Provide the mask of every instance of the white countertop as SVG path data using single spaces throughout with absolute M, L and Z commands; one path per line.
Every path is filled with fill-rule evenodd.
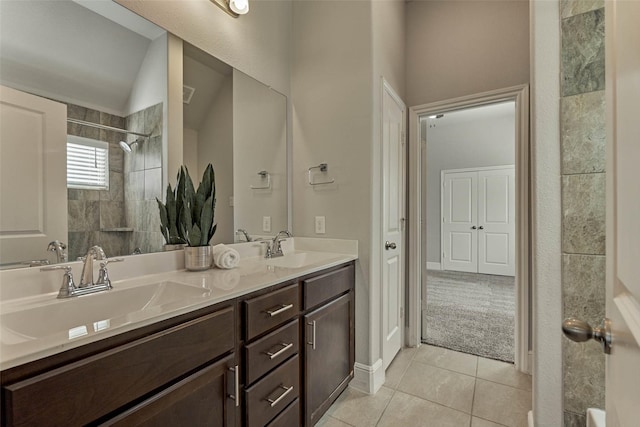
M 238 267 L 230 270 L 211 269 L 201 272 L 191 272 L 170 267 L 180 266 L 182 252 L 170 254 L 149 254 L 144 257 L 128 257 L 131 267 L 127 269 L 124 263 L 109 265 L 114 290 L 62 300 L 56 299 L 58 283 L 52 285 L 50 280 L 63 277 L 61 271 L 47 272 L 47 282 L 30 272 L 33 278 L 20 288 L 14 283 L 27 273 L 0 274 L 1 301 L 0 306 L 0 371 L 10 368 L 209 306 L 251 293 L 258 290 L 357 259 L 357 242 L 345 240 L 296 238 L 283 245 L 286 258 L 306 253 L 304 266 L 293 268 L 269 265 L 270 261 L 277 262 L 278 258 L 266 260 L 256 252 L 258 244 L 229 245 L 241 252 L 241 260 Z M 153 299 L 136 298 L 144 286 L 152 286 L 161 297 L 169 295 L 166 303 L 161 304 Z M 188 295 L 171 299 L 171 293 L 174 288 L 188 289 Z M 91 320 L 74 323 L 67 313 L 82 313 L 79 318 Z M 144 274 L 145 267 L 156 263 L 158 273 Z M 21 294 L 16 288 L 26 290 L 27 295 Z M 127 277 L 117 281 L 117 277 Z

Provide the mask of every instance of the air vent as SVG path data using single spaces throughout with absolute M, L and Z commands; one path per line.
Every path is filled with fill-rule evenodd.
M 190 87 L 185 85 L 183 85 L 183 103 L 185 104 L 189 104 L 192 98 L 195 91 L 195 88 Z

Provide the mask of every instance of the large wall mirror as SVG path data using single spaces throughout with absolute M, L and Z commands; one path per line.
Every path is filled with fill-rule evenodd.
M 163 250 L 156 197 L 164 201 L 167 177 L 174 178 L 178 170 L 167 170 L 171 144 L 182 144 L 183 161 L 196 185 L 207 163 L 215 165 L 217 192 L 216 220 L 218 227 L 212 243 L 230 243 L 273 234 L 287 228 L 287 172 L 286 97 L 184 41 L 183 46 L 183 99 L 170 109 L 183 108 L 183 141 L 168 140 L 169 129 L 177 123 L 168 116 L 168 83 L 167 60 L 171 34 L 112 1 L 62 1 L 0 2 L 0 70 L 2 121 L 0 164 L 0 263 L 4 268 L 58 262 L 55 251 L 48 251 L 48 242 L 58 240 L 66 244 L 69 261 L 85 254 L 90 245 L 101 245 L 109 257 Z

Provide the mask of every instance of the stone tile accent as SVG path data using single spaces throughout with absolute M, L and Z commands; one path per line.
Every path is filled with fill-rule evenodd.
M 604 388 L 605 378 L 605 357 L 601 345 L 595 341 L 576 343 L 563 337 L 563 361 L 564 410 L 579 414 L 585 414 L 588 407 L 604 407 L 605 401 L 605 392 Z
M 68 231 L 82 231 L 86 232 L 91 231 L 98 231 L 100 223 L 99 201 L 92 201 L 70 200 L 68 203 Z
M 143 147 L 145 162 L 145 169 L 159 168 L 162 167 L 162 136 L 156 136 L 148 139 L 144 142 Z
M 124 174 L 124 184 L 125 200 L 130 201 L 139 201 L 144 199 L 144 171 L 135 171 L 133 172 L 128 172 Z
M 159 103 L 144 110 L 144 133 L 151 134 L 151 138 L 152 137 L 160 136 L 162 134 L 163 112 L 163 104 Z
M 100 201 L 100 229 L 107 229 L 124 227 L 126 225 L 124 222 L 124 201 Z
M 99 197 L 101 201 L 124 201 L 124 176 L 122 172 L 109 171 L 109 190 L 94 191 L 95 193 L 99 193 Z
M 99 232 L 95 231 L 86 231 L 76 232 L 70 231 L 68 234 L 69 238 L 68 247 L 68 251 L 69 261 L 75 261 L 78 257 L 85 256 L 89 248 L 95 245 L 99 244 Z
M 118 142 L 122 139 L 118 139 L 117 143 L 110 143 L 109 148 L 109 167 L 110 171 L 120 172 L 124 172 L 124 151 L 119 147 Z
M 604 36 L 604 9 L 599 9 L 570 17 L 562 20 L 562 96 L 566 96 L 605 89 Z
M 604 8 L 604 0 L 561 0 L 561 18 L 567 18 L 576 15 L 591 11 L 598 9 Z
M 598 174 L 570 175 L 562 177 L 563 232 L 562 239 L 562 248 L 564 253 L 593 254 L 605 254 L 605 173 Z
M 606 153 L 605 102 L 605 92 L 601 90 L 593 92 L 562 98 L 561 103 L 561 135 L 562 157 L 562 174 L 574 174 L 600 172 L 605 172 Z
M 155 200 L 156 198 L 161 199 L 163 198 L 162 191 L 162 172 L 161 168 L 157 168 L 153 169 L 148 169 L 144 171 L 144 200 Z
M 563 286 L 563 317 L 575 317 L 588 322 L 593 325 L 598 325 L 605 316 L 605 309 L 606 297 L 605 293 L 606 269 L 606 257 L 598 255 L 585 255 L 563 254 L 562 278 Z
M 564 427 L 586 427 L 586 415 L 581 415 L 566 411 L 564 413 Z
M 100 232 L 99 237 L 100 244 L 108 258 L 116 256 L 127 255 L 131 253 L 129 250 L 129 240 L 130 232 Z

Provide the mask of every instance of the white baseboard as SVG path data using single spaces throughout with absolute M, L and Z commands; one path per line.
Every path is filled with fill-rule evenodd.
M 441 270 L 441 263 L 439 262 L 427 262 L 426 265 L 427 269 L 430 270 Z
M 350 386 L 360 391 L 370 394 L 374 394 L 381 388 L 385 381 L 385 372 L 383 368 L 383 364 L 382 359 L 378 359 L 373 365 L 369 366 L 370 365 L 361 364 L 356 362 L 354 366 L 354 379 L 351 381 Z

